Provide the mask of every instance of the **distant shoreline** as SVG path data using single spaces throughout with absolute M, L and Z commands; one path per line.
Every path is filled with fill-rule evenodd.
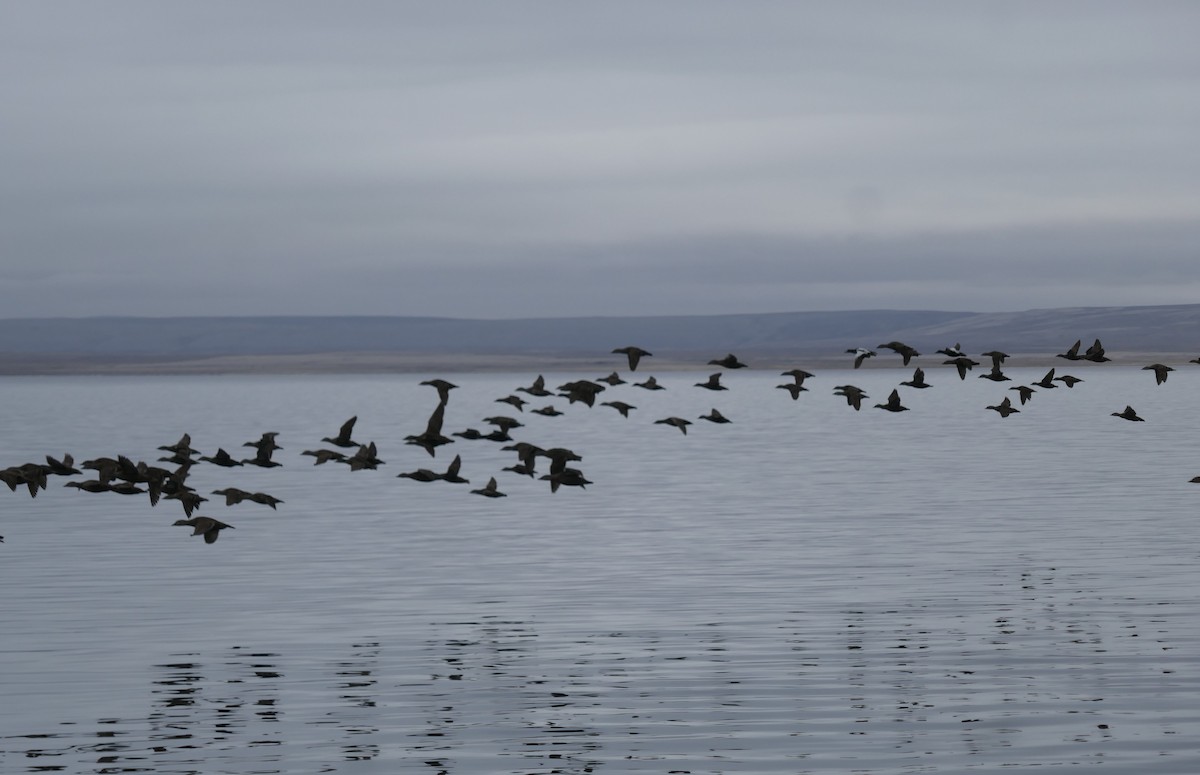
M 111 356 L 62 356 L 0 355 L 0 376 L 177 375 L 293 374 L 298 375 L 347 374 L 508 372 L 595 372 L 596 378 L 613 371 L 624 374 L 629 371 L 622 355 L 576 356 L 572 355 L 381 353 L 318 353 L 312 354 L 228 355 L 194 358 Z M 850 369 L 853 362 L 849 355 L 765 353 L 737 353 L 751 370 L 783 370 L 797 367 L 812 370 Z M 638 372 L 718 370 L 702 357 L 677 354 L 643 360 Z M 1108 352 L 1113 364 L 1142 365 L 1159 362 L 1174 366 L 1188 363 L 1196 354 L 1175 352 Z M 1033 366 L 1090 369 L 1104 366 L 1084 361 L 1069 361 L 1048 353 L 1012 353 L 1005 367 Z M 922 355 L 904 367 L 900 358 L 884 350 L 864 364 L 862 371 L 886 369 L 941 368 L 945 359 L 942 355 Z M 989 365 L 985 357 L 974 355 L 985 370 Z

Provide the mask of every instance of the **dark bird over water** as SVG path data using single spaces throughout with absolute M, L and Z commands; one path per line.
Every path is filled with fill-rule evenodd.
M 979 375 L 979 378 L 983 378 L 995 381 L 1010 381 L 1010 378 L 1002 372 L 999 366 L 994 365 L 988 373 Z
M 1131 406 L 1127 405 L 1122 412 L 1115 412 L 1111 413 L 1111 416 L 1115 416 L 1132 421 L 1144 421 L 1144 419 L 1139 416 Z
M 511 405 L 519 411 L 523 412 L 523 406 L 528 402 L 514 395 L 509 395 L 502 398 L 495 399 L 495 402 L 505 403 Z
M 634 383 L 634 386 L 643 388 L 649 390 L 664 390 L 665 388 L 659 384 L 654 376 L 650 376 L 643 383 Z
M 1069 388 L 1073 388 L 1075 384 L 1077 384 L 1083 381 L 1082 379 L 1071 375 L 1062 375 L 1054 378 L 1055 381 L 1059 381 Z
M 702 419 L 719 424 L 729 423 L 732 422 L 715 408 L 713 408 L 708 415 L 702 415 L 697 419 Z
M 357 415 L 350 418 L 341 426 L 337 435 L 333 437 L 325 437 L 321 440 L 336 446 L 346 448 L 354 448 L 360 446 L 358 442 L 353 441 L 351 438 L 354 426 L 357 420 Z
M 529 387 L 520 387 L 516 388 L 517 391 L 522 392 L 539 397 L 546 397 L 554 394 L 545 388 L 545 381 L 543 376 L 539 375 Z
M 675 416 L 670 417 L 654 421 L 657 424 L 663 424 L 670 425 L 679 429 L 682 433 L 686 435 L 688 426 L 693 423 L 689 421 Z
M 956 368 L 961 380 L 965 380 L 966 373 L 979 363 L 965 356 L 958 356 L 944 361 L 942 365 L 954 365 Z
M 892 412 L 901 412 L 909 409 L 901 405 L 900 397 L 897 389 L 893 389 L 886 403 L 875 404 L 875 408 L 880 408 Z
M 444 415 L 447 402 L 442 399 L 438 404 L 428 419 L 425 431 L 416 435 L 409 435 L 405 437 L 406 443 L 415 445 L 424 448 L 430 456 L 436 456 L 436 447 L 446 444 L 453 443 L 453 439 L 443 435 L 442 430 L 444 423 Z
M 706 382 L 699 383 L 695 383 L 696 386 L 715 391 L 722 390 L 727 390 L 727 388 L 720 384 L 721 372 L 710 375 Z
M 626 381 L 622 379 L 616 371 L 613 371 L 612 373 L 605 377 L 598 378 L 597 381 L 606 383 L 610 386 L 616 386 L 622 384 L 626 384 Z
M 314 465 L 320 465 L 329 462 L 330 460 L 341 461 L 347 460 L 345 454 L 335 450 L 321 449 L 309 450 L 302 451 L 302 455 L 315 457 Z
M 1096 339 L 1093 344 L 1085 352 L 1083 359 L 1095 362 L 1106 362 L 1111 360 L 1105 356 L 1105 351 L 1099 339 Z
M 1054 383 L 1055 373 L 1055 369 L 1051 368 L 1043 378 L 1039 381 L 1032 382 L 1032 384 L 1045 389 L 1052 389 L 1058 387 Z
M 789 392 L 793 400 L 797 400 L 801 392 L 807 391 L 807 388 L 798 383 L 787 383 L 776 386 L 777 389 L 784 389 Z
M 954 345 L 943 348 L 936 351 L 939 354 L 945 355 L 949 358 L 965 357 L 966 356 L 965 352 L 961 349 L 961 343 L 955 343 Z
M 1018 391 L 1020 402 L 1022 405 L 1031 399 L 1034 392 L 1037 392 L 1027 386 L 1015 386 L 1008 389 Z
M 860 387 L 849 385 L 836 386 L 833 394 L 845 397 L 849 406 L 853 407 L 856 411 L 861 410 L 861 406 L 863 398 L 869 398 Z
M 625 402 L 619 401 L 611 401 L 607 402 L 602 402 L 601 406 L 608 406 L 615 409 L 624 417 L 628 418 L 630 410 L 636 409 L 636 407 Z
M 806 379 L 811 378 L 815 375 L 802 369 L 794 368 L 780 373 L 781 376 L 792 376 L 796 384 L 802 385 Z
M 233 459 L 227 451 L 222 448 L 218 448 L 217 452 L 212 456 L 200 456 L 197 460 L 208 462 L 221 467 L 237 467 L 245 465 L 242 461 Z
M 597 395 L 605 390 L 605 386 L 588 380 L 577 380 L 559 385 L 560 396 L 568 398 L 570 404 L 580 401 L 589 407 L 593 407 Z
M 552 405 L 548 405 L 543 407 L 531 410 L 531 413 L 550 417 L 563 415 L 563 412 L 562 412 Z
M 458 386 L 443 379 L 437 378 L 420 382 L 419 384 L 431 386 L 437 390 L 440 402 L 444 404 L 448 401 L 449 391 L 458 387 Z
M 625 354 L 627 357 L 630 371 L 636 371 L 638 365 L 642 357 L 651 357 L 652 353 L 635 346 L 629 346 L 612 350 L 612 354 Z
M 730 369 L 744 368 L 748 365 L 738 360 L 734 354 L 730 353 L 722 358 L 709 360 L 707 365 L 716 365 Z
M 192 536 L 203 535 L 205 542 L 209 544 L 215 543 L 219 536 L 220 531 L 227 528 L 232 530 L 233 526 L 212 518 L 203 516 L 198 516 L 193 518 L 176 520 L 172 525 L 177 526 L 187 526 L 193 528 Z
M 1000 404 L 988 406 L 987 409 L 994 410 L 998 412 L 1002 417 L 1006 417 L 1013 413 L 1019 412 L 1017 408 L 1012 407 L 1010 397 L 1005 396 Z
M 1156 380 L 1156 385 L 1162 385 L 1167 379 L 1168 373 L 1175 370 L 1173 368 L 1160 363 L 1157 363 L 1142 367 L 1142 370 L 1151 370 L 1154 372 Z
M 491 477 L 486 485 L 483 488 L 471 490 L 472 493 L 491 498 L 504 497 L 508 495 L 498 490 L 497 482 L 495 477 Z
M 1081 340 L 1077 340 L 1069 349 L 1062 353 L 1060 353 L 1055 356 L 1069 360 L 1081 360 L 1082 358 L 1079 354 L 1079 349 L 1082 343 Z
M 997 350 L 993 350 L 980 354 L 984 357 L 991 358 L 994 368 L 999 369 L 1000 367 L 1008 356 L 1008 354 Z
M 921 355 L 915 348 L 898 341 L 892 341 L 884 344 L 878 345 L 878 349 L 890 349 L 902 356 L 904 366 L 908 366 L 910 362 L 911 358 Z
M 918 367 L 914 369 L 913 378 L 908 381 L 903 381 L 899 384 L 919 389 L 923 389 L 931 387 L 931 385 L 925 381 L 924 370 Z

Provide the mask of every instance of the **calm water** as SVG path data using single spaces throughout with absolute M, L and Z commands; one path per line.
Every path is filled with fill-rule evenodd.
M 517 461 L 496 442 L 459 440 L 431 457 L 402 438 L 421 431 L 438 398 L 421 375 L 337 377 L 6 378 L 0 381 L 0 468 L 72 452 L 77 461 L 117 453 L 153 462 L 186 431 L 199 451 L 252 455 L 242 443 L 277 430 L 279 469 L 194 467 L 189 482 L 203 493 L 231 485 L 282 497 L 278 512 L 250 501 L 227 508 L 217 495 L 200 511 L 235 525 L 211 546 L 171 523 L 184 515 L 176 502 L 69 489 L 55 476 L 38 498 L 0 488 L 0 698 L 0 771 L 211 773 L 405 772 L 988 773 L 1035 767 L 1037 772 L 1194 773 L 1200 771 L 1200 520 L 1197 515 L 1200 372 L 1181 366 L 1162 387 L 1140 369 L 1071 365 L 1083 384 L 1042 392 L 1007 420 L 985 409 L 1046 370 L 1008 368 L 1014 382 L 1000 384 L 927 367 L 932 390 L 900 389 L 907 413 L 870 408 L 912 372 L 882 368 L 818 373 L 794 402 L 771 373 L 726 372 L 727 392 L 693 388 L 712 371 L 657 374 L 668 390 L 653 393 L 624 384 L 601 395 L 639 406 L 626 421 L 611 408 L 547 399 L 566 414 L 542 418 L 493 401 L 531 383 L 534 374 L 455 375 L 444 430 L 490 429 L 481 418 L 502 413 L 524 421 L 515 438 L 574 449 L 592 486 L 560 489 L 500 469 Z M 376 442 L 385 466 L 364 472 L 302 456 L 357 414 L 356 440 Z M 470 486 L 396 478 L 421 466 L 442 471 L 457 453 Z M 831 392 L 849 381 L 871 395 L 859 413 Z M 486 499 L 469 493 L 495 475 L 508 498 Z M 651 422 L 671 414 L 694 420 L 688 434 Z M 715 405 L 734 422 L 720 426 L 696 419 Z M 1147 420 L 1134 424 L 1110 416 L 1128 403 Z M 546 375 L 550 387 L 604 371 Z

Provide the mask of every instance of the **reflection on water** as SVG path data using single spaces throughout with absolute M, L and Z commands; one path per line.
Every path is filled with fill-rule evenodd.
M 397 649 L 371 636 L 341 646 L 287 653 L 239 647 L 173 654 L 153 666 L 144 718 L 71 719 L 68 713 L 54 729 L 6 737 L 0 755 L 5 771 L 229 773 L 341 772 L 353 761 L 358 772 L 418 765 L 440 773 L 473 772 L 837 772 L 950 771 L 957 765 L 990 772 L 1019 765 L 1060 772 L 1085 764 L 1132 765 L 1139 772 L 1184 772 L 1196 762 L 1195 659 L 1175 650 L 1169 633 L 1173 606 L 1097 598 L 1084 591 L 1087 579 L 1045 568 L 1015 571 L 1005 583 L 1021 593 L 1012 604 L 983 611 L 961 606 L 858 607 L 836 611 L 795 610 L 773 625 L 737 614 L 676 629 L 611 632 L 545 632 L 534 622 L 495 617 L 426 623 L 438 637 Z M 1154 708 L 1143 704 L 1147 691 L 1158 699 Z

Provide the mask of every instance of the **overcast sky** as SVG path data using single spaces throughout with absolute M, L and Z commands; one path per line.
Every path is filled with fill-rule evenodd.
M 1200 2 L 713 2 L 708 0 L 396 2 L 76 2 L 0 0 L 0 316 L 354 314 L 496 318 L 580 315 L 694 314 L 880 308 L 995 311 L 1046 307 L 1200 302 Z

